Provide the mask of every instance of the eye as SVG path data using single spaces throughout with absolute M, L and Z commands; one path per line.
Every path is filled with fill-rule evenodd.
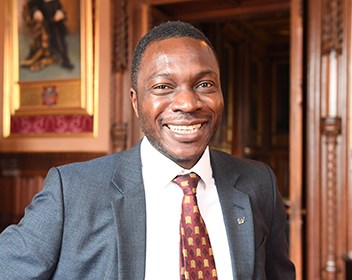
M 205 88 L 209 88 L 209 87 L 213 86 L 213 84 L 209 82 L 204 82 L 200 83 L 197 87 Z
M 169 89 L 169 86 L 165 85 L 158 85 L 154 87 L 154 89 L 158 89 L 163 90 Z
M 204 81 L 199 83 L 198 83 L 196 87 L 196 90 L 203 93 L 211 93 L 215 91 L 216 91 L 216 84 L 213 82 L 208 81 Z
M 157 84 L 152 87 L 152 92 L 157 95 L 162 95 L 167 94 L 171 92 L 172 92 L 173 88 L 171 85 L 165 84 Z

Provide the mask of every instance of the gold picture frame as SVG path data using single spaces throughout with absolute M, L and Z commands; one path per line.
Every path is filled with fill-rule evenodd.
M 62 6 L 67 8 L 74 7 L 64 15 L 68 18 L 75 19 L 76 24 L 72 21 L 72 28 L 76 27 L 76 33 L 70 37 L 78 39 L 76 46 L 78 59 L 73 71 L 59 66 L 60 57 L 57 62 L 36 72 L 23 68 L 24 54 L 29 46 L 28 34 L 24 35 L 25 29 L 23 21 L 25 5 L 31 1 L 25 0 L 5 0 L 4 56 L 3 109 L 3 137 L 8 137 L 26 134 L 21 132 L 14 132 L 11 127 L 13 119 L 18 118 L 39 116 L 85 116 L 93 118 L 95 107 L 94 95 L 93 46 L 93 17 L 92 0 L 62 0 Z M 52 132 L 39 132 L 35 135 L 51 135 Z M 94 127 L 90 133 L 94 133 Z

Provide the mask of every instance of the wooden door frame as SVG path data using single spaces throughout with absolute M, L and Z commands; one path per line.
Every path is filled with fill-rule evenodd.
M 303 9 L 301 0 L 291 0 L 291 18 L 290 27 L 291 31 L 290 50 L 290 124 L 289 147 L 289 188 L 290 192 L 289 196 L 290 206 L 290 257 L 296 267 L 297 280 L 302 279 L 303 275 L 302 233 L 302 226 L 302 196 L 303 160 L 302 156 L 303 152 L 303 96 L 302 83 L 303 71 L 302 67 L 303 61 L 303 17 L 302 13 Z

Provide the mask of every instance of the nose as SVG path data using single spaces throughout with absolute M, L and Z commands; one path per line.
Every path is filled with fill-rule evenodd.
M 196 111 L 202 108 L 203 104 L 201 100 L 199 95 L 192 89 L 181 89 L 176 92 L 176 93 L 172 102 L 172 110 L 176 112 L 176 111 L 180 111 L 185 112 L 187 113 Z

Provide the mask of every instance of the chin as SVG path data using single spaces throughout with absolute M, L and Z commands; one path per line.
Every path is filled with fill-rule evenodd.
M 195 158 L 191 157 L 186 158 L 184 157 L 172 157 L 171 155 L 170 159 L 183 168 L 187 169 L 191 169 L 197 162 L 199 159 L 199 157 Z
M 173 161 L 179 165 L 184 167 L 185 165 L 192 164 L 191 167 L 197 162 L 202 155 L 206 147 L 203 143 L 199 144 L 193 143 L 180 143 L 161 141 L 155 137 L 150 137 L 150 135 L 146 135 L 152 145 L 160 152 Z M 204 147 L 201 150 L 200 147 Z
M 184 148 L 183 151 L 180 153 L 175 153 L 175 151 L 171 152 L 166 152 L 163 154 L 179 165 L 183 167 L 188 169 L 195 165 L 196 163 L 202 155 L 204 151 L 204 150 L 200 153 L 184 153 Z

